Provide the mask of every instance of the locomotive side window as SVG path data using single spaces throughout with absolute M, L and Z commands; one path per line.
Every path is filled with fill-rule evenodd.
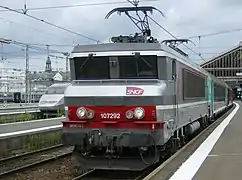
M 119 59 L 119 66 L 120 74 L 119 72 L 120 78 L 149 78 L 156 79 L 158 78 L 157 67 L 157 56 L 120 56 Z
M 175 80 L 176 80 L 177 75 L 176 70 L 176 61 L 174 58 L 172 61 L 172 79 Z
M 109 62 L 109 57 L 80 57 L 78 58 L 74 58 L 75 68 L 75 72 L 76 80 L 91 79 L 89 80 L 96 79 L 110 79 Z
M 214 92 L 215 100 L 220 101 L 224 101 L 225 99 L 225 87 L 224 87 L 220 85 L 215 83 L 214 86 Z
M 198 99 L 205 98 L 205 78 L 192 73 L 187 70 L 183 69 L 183 96 L 184 100 L 189 99 Z

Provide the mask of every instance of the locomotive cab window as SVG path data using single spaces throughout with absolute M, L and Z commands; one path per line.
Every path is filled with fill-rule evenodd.
M 116 56 L 108 57 L 110 56 L 100 57 L 82 57 L 74 58 L 75 74 L 77 80 L 81 80 L 88 79 L 92 80 L 99 79 L 110 79 L 115 78 L 115 79 L 119 78 L 123 79 L 128 78 L 139 79 L 143 79 L 147 78 L 152 79 L 158 79 L 157 64 L 157 56 L 142 56 L 136 55 L 134 56 Z
M 81 80 L 88 79 L 92 80 L 93 79 L 110 79 L 109 62 L 109 57 L 80 57 L 78 58 L 74 58 L 75 72 L 76 80 Z
M 157 56 L 141 56 L 137 55 L 139 56 L 120 56 L 119 59 L 119 72 L 120 78 L 132 78 L 141 79 L 146 78 L 153 79 L 157 79 L 158 75 L 157 70 Z

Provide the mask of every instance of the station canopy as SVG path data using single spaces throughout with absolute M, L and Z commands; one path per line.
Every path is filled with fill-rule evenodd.
M 242 84 L 242 62 L 241 57 L 242 59 L 242 40 L 238 45 L 216 56 L 200 65 L 204 69 L 218 78 L 225 81 L 228 85 L 232 88 L 240 87 Z

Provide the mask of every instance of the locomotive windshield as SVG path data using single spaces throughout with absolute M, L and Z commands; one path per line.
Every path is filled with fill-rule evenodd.
M 92 80 L 93 79 L 110 79 L 109 62 L 109 57 L 84 57 L 80 58 L 76 58 L 74 59 L 75 63 L 75 66 L 76 80 L 88 79 Z
M 89 80 L 102 79 L 142 79 L 146 78 L 153 79 L 157 79 L 158 75 L 157 68 L 157 56 L 120 56 L 118 57 L 84 57 L 74 58 L 75 74 L 76 80 L 91 79 Z

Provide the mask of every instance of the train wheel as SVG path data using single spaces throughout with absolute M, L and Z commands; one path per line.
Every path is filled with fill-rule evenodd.
M 203 117 L 203 122 L 204 124 L 203 129 L 204 129 L 209 125 L 208 122 L 208 117 L 206 116 Z
M 208 125 L 208 117 L 206 116 L 204 116 L 204 121 L 205 127 L 204 128 L 208 127 L 209 123 Z
M 213 112 L 212 119 L 211 118 L 212 122 L 214 122 L 216 117 L 216 114 L 214 113 Z
M 185 135 L 184 135 L 180 137 L 180 142 L 182 148 L 186 143 L 186 140 Z
M 166 156 L 169 157 L 173 155 L 173 150 L 172 146 L 173 148 L 172 138 L 167 142 L 166 147 Z
M 204 129 L 205 125 L 204 121 L 204 117 L 201 118 L 197 121 L 201 124 L 200 125 L 199 131 L 203 129 Z
M 184 146 L 185 142 L 185 136 L 184 132 L 185 134 L 183 126 L 179 131 L 179 146 L 180 148 Z
M 209 124 L 211 124 L 214 120 L 214 114 L 212 114 L 208 119 Z
M 171 155 L 172 155 L 177 152 L 177 151 L 179 147 L 179 139 L 175 138 L 172 138 L 171 143 Z

